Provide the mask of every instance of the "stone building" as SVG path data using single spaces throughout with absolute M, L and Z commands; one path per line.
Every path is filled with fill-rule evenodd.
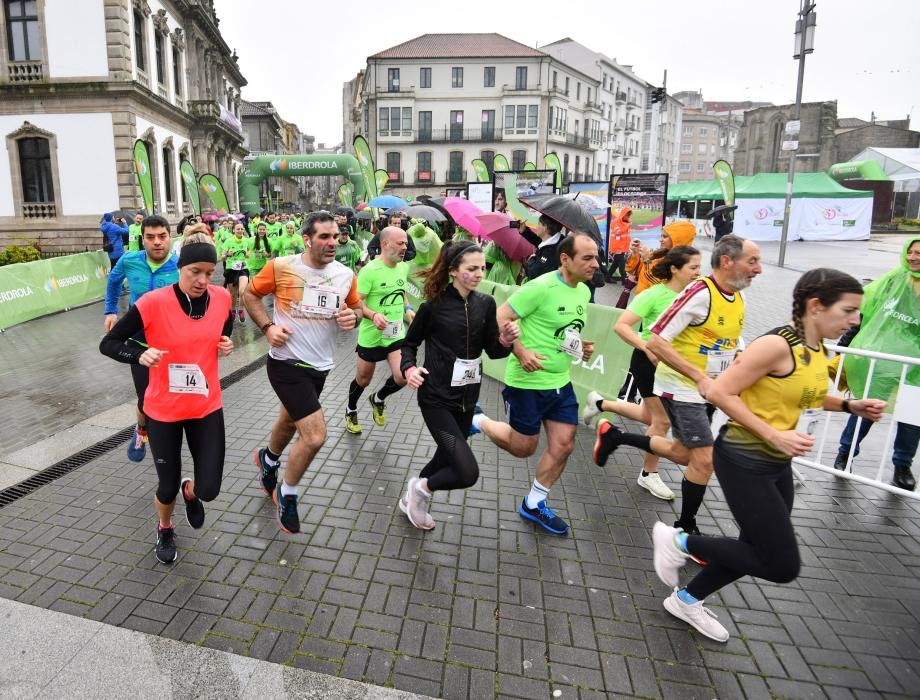
M 232 207 L 237 204 L 236 178 L 244 157 L 242 125 L 239 118 L 240 90 L 246 83 L 235 56 L 221 35 L 213 0 L 82 0 L 78 2 L 9 0 L 0 4 L 4 29 L 0 34 L 0 131 L 7 145 L 0 153 L 0 244 L 37 240 L 45 250 L 81 250 L 99 246 L 98 225 L 103 212 L 121 209 L 129 213 L 143 206 L 134 172 L 132 149 L 136 138 L 146 143 L 153 176 L 154 209 L 175 223 L 190 208 L 178 170 L 181 159 L 189 159 L 199 175 L 209 171 L 222 179 Z
M 249 157 L 271 154 L 293 154 L 304 153 L 302 135 L 296 124 L 283 119 L 270 101 L 251 102 L 243 99 L 241 106 L 241 117 L 244 133 L 244 144 L 249 152 Z M 267 178 L 261 185 L 260 199 L 263 206 L 284 210 L 301 208 L 306 198 L 307 177 Z
M 835 137 L 836 157 L 835 163 L 848 161 L 867 148 L 920 148 L 920 132 L 909 130 L 909 120 L 886 121 L 888 122 L 873 121 L 867 122 L 859 119 L 840 119 Z

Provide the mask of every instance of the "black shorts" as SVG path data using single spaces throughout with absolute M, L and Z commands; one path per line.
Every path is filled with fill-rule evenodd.
M 401 339 L 385 346 L 368 347 L 357 345 L 356 349 L 358 357 L 368 362 L 375 363 L 386 360 L 390 353 L 400 350 L 405 339 Z
M 289 415 L 296 422 L 312 414 L 321 409 L 319 398 L 329 371 L 322 371 L 291 361 L 278 360 L 268 356 L 267 363 L 267 373 L 270 384 Z
M 233 285 L 237 285 L 238 287 L 240 277 L 244 277 L 249 278 L 249 273 L 247 269 L 237 270 L 225 269 L 224 274 L 224 286 Z
M 653 389 L 656 368 L 649 359 L 645 352 L 638 349 L 634 349 L 632 356 L 629 370 L 633 377 L 637 389 L 640 396 L 644 399 L 655 396 Z

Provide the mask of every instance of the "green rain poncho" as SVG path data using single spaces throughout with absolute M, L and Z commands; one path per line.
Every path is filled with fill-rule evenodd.
M 920 242 L 920 235 L 907 241 L 902 252 L 900 266 L 866 286 L 861 310 L 862 320 L 860 329 L 850 344 L 851 348 L 869 350 L 920 358 L 920 298 L 916 284 L 920 278 L 920 273 L 912 273 L 907 263 L 907 250 L 915 243 Z M 902 371 L 899 362 L 877 361 L 871 383 L 869 397 L 891 401 L 897 389 Z M 847 382 L 855 397 L 863 397 L 870 362 L 869 358 L 847 355 L 844 361 Z M 920 365 L 908 368 L 906 382 L 913 386 L 920 386 Z
M 442 246 L 441 240 L 432 229 L 426 226 L 424 221 L 413 219 L 413 225 L 408 228 L 407 232 L 412 238 L 416 251 L 416 255 L 412 262 L 419 268 L 430 268 L 434 263 L 438 256 Z
M 489 242 L 484 249 L 485 262 L 490 266 L 484 277 L 485 280 L 500 284 L 512 286 L 516 284 L 517 275 L 519 274 L 521 266 L 520 262 L 512 262 L 501 248 L 493 242 Z

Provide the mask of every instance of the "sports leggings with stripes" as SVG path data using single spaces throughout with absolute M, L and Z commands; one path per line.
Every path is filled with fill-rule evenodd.
M 159 483 L 156 495 L 161 504 L 168 505 L 174 502 L 179 490 L 181 475 L 181 452 L 183 431 L 191 454 L 194 466 L 195 495 L 201 500 L 207 502 L 217 497 L 221 487 L 225 453 L 225 435 L 223 410 L 219 409 L 201 418 L 172 422 L 161 422 L 148 417 L 147 426 L 150 447 L 157 472 Z
M 740 538 L 689 536 L 686 550 L 708 563 L 686 587 L 690 594 L 700 600 L 743 576 L 748 575 L 777 583 L 788 583 L 797 577 L 800 567 L 800 556 L 790 515 L 793 506 L 794 488 L 790 461 L 766 457 L 726 442 L 720 437 L 715 444 L 713 454 L 714 469 L 728 505 L 739 526 Z
M 463 411 L 420 405 L 421 414 L 429 430 L 437 445 L 435 455 L 421 471 L 420 478 L 428 478 L 427 487 L 431 492 L 467 488 L 475 484 L 479 476 L 479 467 L 468 442 L 468 438 L 474 410 Z

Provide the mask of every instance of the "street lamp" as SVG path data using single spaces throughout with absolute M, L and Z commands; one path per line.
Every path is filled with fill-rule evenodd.
M 791 205 L 793 190 L 800 124 L 801 107 L 805 62 L 805 55 L 813 52 L 816 17 L 814 10 L 816 4 L 810 0 L 800 0 L 800 12 L 795 27 L 795 52 L 793 58 L 799 60 L 794 119 L 786 124 L 785 134 L 794 138 L 783 141 L 783 150 L 790 150 L 782 233 L 778 263 L 780 267 L 784 266 L 785 256 L 791 212 Z

